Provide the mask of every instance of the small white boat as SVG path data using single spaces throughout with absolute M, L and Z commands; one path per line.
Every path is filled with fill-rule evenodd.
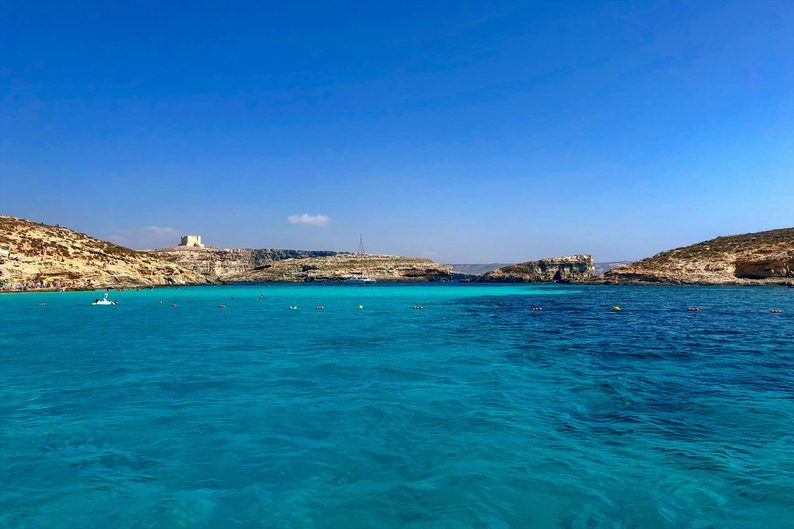
M 344 283 L 359 284 L 369 284 L 377 282 L 375 279 L 359 276 L 351 276 L 343 280 Z
M 108 300 L 108 295 L 109 294 L 105 293 L 103 299 L 97 299 L 92 302 L 92 305 L 116 305 L 119 303 L 116 301 L 112 301 Z

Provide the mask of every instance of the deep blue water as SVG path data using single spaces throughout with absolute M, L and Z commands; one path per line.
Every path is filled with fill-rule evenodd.
M 111 292 L 119 306 L 92 307 L 96 292 L 0 295 L 0 528 L 589 528 L 794 528 L 794 289 L 781 288 L 467 285 L 369 286 L 250 285 Z

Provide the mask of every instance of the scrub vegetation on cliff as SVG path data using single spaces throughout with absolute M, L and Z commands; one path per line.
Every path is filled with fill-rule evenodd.
M 794 227 L 732 236 L 723 236 L 689 246 L 673 249 L 639 261 L 615 268 L 605 274 L 605 279 L 618 282 L 730 284 L 794 283 Z
M 137 251 L 113 244 L 67 228 L 48 225 L 10 216 L 0 216 L 0 264 L 0 282 L 6 288 L 71 288 L 132 287 L 162 285 L 181 285 L 207 282 L 205 278 L 148 252 Z

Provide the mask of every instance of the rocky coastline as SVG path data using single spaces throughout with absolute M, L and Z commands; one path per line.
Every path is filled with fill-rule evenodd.
M 726 285 L 794 285 L 794 227 L 762 232 L 719 237 L 689 246 L 673 249 L 642 260 L 617 267 L 605 273 L 603 277 L 605 283 L 632 284 L 669 284 Z
M 353 277 L 367 277 L 380 281 L 448 281 L 451 277 L 451 267 L 420 258 L 318 251 L 270 249 L 226 249 L 179 246 L 147 251 L 134 250 L 110 243 L 64 227 L 48 225 L 10 216 L 0 216 L 0 291 L 55 290 L 88 290 L 102 288 L 143 288 L 157 286 L 195 285 L 250 281 L 279 281 L 283 282 L 338 281 Z
M 0 291 L 117 288 L 135 288 L 174 285 L 196 285 L 231 282 L 326 282 L 365 277 L 379 281 L 447 281 L 465 276 L 453 274 L 453 267 L 422 258 L 340 252 L 275 249 L 213 248 L 177 246 L 147 251 L 132 250 L 66 228 L 38 223 L 24 219 L 0 215 Z M 618 265 L 601 275 L 590 254 L 548 258 L 503 266 L 475 276 L 466 276 L 464 280 L 479 283 L 557 282 L 587 284 L 686 285 L 794 285 L 794 227 L 762 232 L 722 237 L 667 251 L 636 262 Z

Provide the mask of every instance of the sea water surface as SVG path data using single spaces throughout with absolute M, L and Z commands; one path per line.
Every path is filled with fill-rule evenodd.
M 110 292 L 119 306 L 90 306 L 100 292 L 34 293 L 0 295 L 0 528 L 759 528 L 794 527 L 794 288 L 467 285 L 242 285 Z

